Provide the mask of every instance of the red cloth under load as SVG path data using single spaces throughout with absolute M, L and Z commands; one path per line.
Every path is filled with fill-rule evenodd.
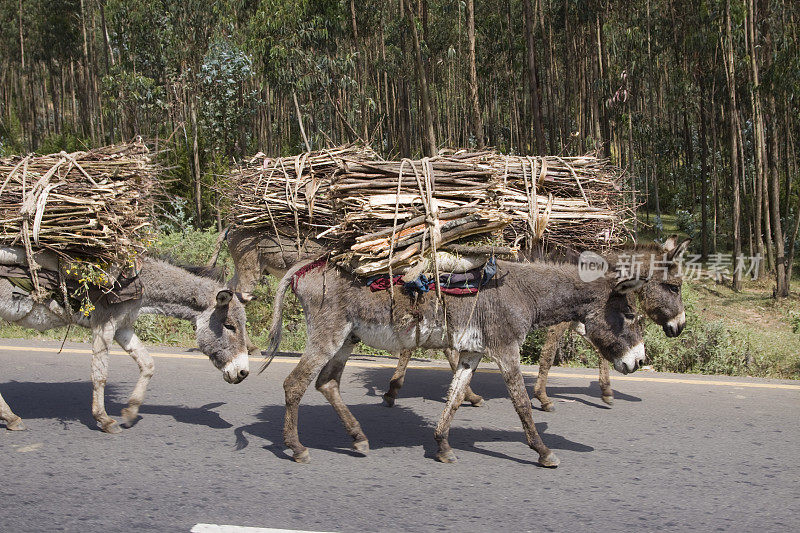
M 383 290 L 387 290 L 390 288 L 389 277 L 387 276 L 385 277 L 381 277 L 373 281 L 369 286 L 372 292 Z M 403 285 L 402 279 L 401 275 L 394 277 L 392 281 L 391 285 Z
M 294 273 L 291 280 L 290 285 L 293 291 L 297 290 L 296 289 L 297 283 L 301 277 L 302 277 L 310 271 L 314 269 L 327 264 L 327 258 L 323 258 L 315 261 L 304 266 Z

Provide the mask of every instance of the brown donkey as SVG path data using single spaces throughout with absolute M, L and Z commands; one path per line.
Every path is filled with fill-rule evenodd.
M 626 265 L 635 266 L 644 277 L 650 273 L 651 268 L 658 269 L 636 292 L 644 312 L 650 319 L 661 326 L 668 337 L 678 336 L 685 325 L 685 312 L 681 296 L 682 277 L 678 262 L 692 240 L 686 239 L 678 243 L 677 236 L 670 236 L 663 245 L 656 244 L 636 245 L 622 248 L 608 258 L 620 267 L 620 258 L 627 258 Z M 546 391 L 547 378 L 560 342 L 571 328 L 582 334 L 583 328 L 580 324 L 565 322 L 548 328 L 547 335 L 540 355 L 538 375 L 533 395 L 539 400 L 544 411 L 554 411 L 554 405 Z M 398 364 L 387 391 L 384 395 L 384 403 L 389 406 L 393 406 L 402 386 L 411 352 L 400 353 Z M 608 359 L 600 358 L 599 381 L 602 392 L 602 400 L 610 406 L 613 402 L 613 391 L 610 384 Z M 468 388 L 466 400 L 476 406 L 482 405 L 483 399 Z M 450 350 L 444 350 L 454 372 L 458 361 L 458 354 Z M 573 261 L 577 264 L 577 253 Z
M 462 354 L 449 390 L 447 403 L 435 430 L 435 437 L 439 445 L 437 460 L 452 463 L 456 458 L 448 442 L 449 427 L 455 412 L 463 400 L 466 386 L 482 357 L 486 356 L 497 363 L 523 426 L 528 444 L 539 454 L 538 461 L 542 466 L 557 466 L 559 461 L 541 440 L 533 423 L 532 409 L 520 369 L 519 350 L 530 329 L 578 320 L 585 325 L 587 337 L 618 371 L 628 373 L 637 369 L 644 359 L 641 326 L 636 319 L 634 300 L 628 295 L 643 284 L 642 280 L 619 280 L 609 274 L 589 282 L 582 281 L 575 265 L 545 262 L 519 263 L 498 261 L 496 276 L 473 297 L 444 296 L 441 301 L 431 292 L 415 298 L 397 291 L 372 292 L 360 280 L 335 267 L 329 267 L 321 260 L 299 264 L 291 268 L 281 280 L 276 293 L 268 354 L 274 354 L 280 342 L 284 296 L 290 284 L 305 310 L 307 326 L 306 349 L 297 365 L 284 382 L 286 405 L 284 439 L 297 462 L 309 462 L 309 452 L 298 438 L 298 409 L 301 398 L 316 375 L 317 388 L 333 406 L 354 441 L 354 450 L 364 453 L 369 449 L 368 441 L 358 422 L 342 400 L 339 390 L 342 372 L 354 345 L 360 341 L 374 347 L 396 353 L 419 347 L 433 349 L 453 348 Z

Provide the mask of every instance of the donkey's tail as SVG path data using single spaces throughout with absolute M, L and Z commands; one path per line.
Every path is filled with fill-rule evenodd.
M 211 268 L 215 267 L 218 260 L 223 242 L 227 239 L 229 233 L 233 225 L 228 225 L 221 231 L 218 237 L 211 257 L 207 263 L 205 267 Z
M 261 353 L 266 357 L 258 373 L 261 373 L 270 365 L 276 354 L 281 341 L 282 331 L 282 313 L 284 305 L 286 291 L 291 285 L 297 271 L 314 261 L 301 261 L 290 268 L 279 282 L 275 292 L 275 298 L 273 304 L 272 320 L 269 335 L 270 338 L 268 348 Z

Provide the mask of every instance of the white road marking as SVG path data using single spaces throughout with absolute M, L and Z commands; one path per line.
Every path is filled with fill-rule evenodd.
M 16 449 L 15 451 L 22 453 L 24 453 L 38 450 L 38 449 L 42 448 L 43 444 L 44 443 L 35 443 L 33 444 L 27 445 Z
M 251 527 L 228 525 L 222 525 L 201 523 L 194 525 L 190 531 L 192 533 L 331 533 L 329 532 L 317 532 L 298 530 Z

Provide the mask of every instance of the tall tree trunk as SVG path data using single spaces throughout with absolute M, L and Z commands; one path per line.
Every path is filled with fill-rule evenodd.
M 417 30 L 416 19 L 410 4 L 410 0 L 406 0 L 406 8 L 412 36 L 412 40 L 414 48 L 414 58 L 422 109 L 422 113 L 424 118 L 423 145 L 425 155 L 431 157 L 437 155 L 438 152 L 434 127 L 433 115 L 431 107 L 427 77 L 426 71 L 422 55 L 418 29 Z
M 484 148 L 484 137 L 480 106 L 478 96 L 478 86 L 476 62 L 476 56 L 474 0 L 467 0 L 467 28 L 468 38 L 469 72 L 470 77 L 469 88 L 469 96 L 471 108 L 471 119 L 472 133 L 475 139 L 478 148 Z
M 540 100 L 538 89 L 538 77 L 536 55 L 536 46 L 534 32 L 534 15 L 531 0 L 523 0 L 525 27 L 525 32 L 527 51 L 527 62 L 529 82 L 530 110 L 536 144 L 533 151 L 538 154 L 544 154 L 547 150 L 546 146 L 542 121 Z
M 194 98 L 190 95 L 189 100 L 191 125 L 193 137 L 192 145 L 193 163 L 194 177 L 195 185 L 194 192 L 195 196 L 196 222 L 198 228 L 202 228 L 202 188 L 199 149 L 198 134 L 195 105 Z
M 729 123 L 731 168 L 733 197 L 733 214 L 732 221 L 734 241 L 734 258 L 740 257 L 741 253 L 740 212 L 741 207 L 739 185 L 739 168 L 736 123 L 737 108 L 736 103 L 735 76 L 731 14 L 731 0 L 726 0 L 725 14 L 726 32 L 726 66 L 730 108 L 728 113 Z M 742 289 L 741 274 L 738 270 L 734 270 L 732 282 L 732 287 L 736 292 Z
M 776 272 L 776 287 L 775 296 L 779 298 L 788 297 L 789 292 L 785 259 L 784 240 L 780 215 L 780 178 L 778 168 L 778 131 L 776 127 L 771 133 L 770 165 L 771 169 L 771 198 L 770 205 L 772 218 L 771 222 L 776 250 L 775 268 Z M 768 99 L 769 103 L 769 111 L 772 123 L 777 125 L 777 116 L 774 96 L 770 95 Z
M 706 82 L 705 78 L 701 78 L 700 83 L 700 143 L 701 155 L 700 168 L 701 190 L 701 257 L 703 261 L 707 260 L 708 254 L 708 153 L 706 127 L 707 122 L 706 91 Z

